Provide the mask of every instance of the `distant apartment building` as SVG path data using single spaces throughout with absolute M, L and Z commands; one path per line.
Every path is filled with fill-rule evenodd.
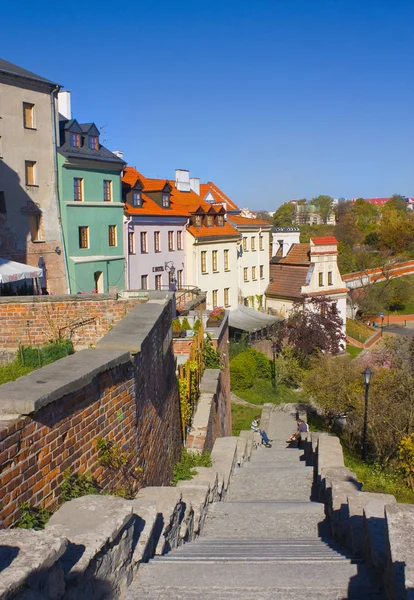
M 70 92 L 60 92 L 59 97 L 59 134 L 58 163 L 60 202 L 70 288 L 71 293 L 77 293 L 97 291 L 101 293 L 113 290 L 123 290 L 125 286 L 125 267 L 123 218 L 124 206 L 121 195 L 121 174 L 125 165 L 124 161 L 101 144 L 99 131 L 94 123 L 80 123 L 71 117 Z
M 57 97 L 59 86 L 55 83 L 0 58 L 0 257 L 42 268 L 41 287 L 53 294 L 67 293 L 68 285 L 65 266 L 63 242 L 59 216 L 57 189 L 56 143 L 57 135 Z
M 318 210 L 318 206 L 306 203 L 301 203 L 293 201 L 295 209 L 294 214 L 294 224 L 299 225 L 323 225 L 321 224 L 335 225 L 336 222 L 333 210 L 325 222 Z

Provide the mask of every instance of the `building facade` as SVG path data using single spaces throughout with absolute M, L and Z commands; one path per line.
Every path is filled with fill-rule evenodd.
M 121 196 L 121 174 L 125 165 L 124 161 L 100 144 L 100 133 L 94 123 L 81 124 L 71 117 L 67 95 L 60 104 L 60 117 L 59 121 L 60 143 L 58 150 L 59 195 L 70 288 L 71 294 L 95 291 L 101 293 L 113 290 L 123 290 L 125 286 L 125 268 L 123 214 L 124 207 Z
M 283 237 L 283 230 L 279 229 L 277 234 L 282 243 L 270 262 L 270 282 L 266 291 L 265 307 L 267 311 L 283 317 L 288 317 L 295 302 L 302 301 L 315 296 L 326 296 L 334 300 L 343 322 L 343 330 L 345 334 L 347 288 L 342 280 L 337 263 L 337 240 L 332 236 L 328 236 L 311 239 L 309 244 L 299 243 L 299 235 L 296 244 L 292 239 L 292 230 L 287 230 L 288 240 L 285 244 Z
M 59 88 L 57 84 L 1 59 L 0 61 L 0 257 L 43 268 L 43 275 L 39 282 L 43 290 L 56 294 L 67 293 L 68 288 L 58 202 L 56 152 L 57 126 L 57 95 Z

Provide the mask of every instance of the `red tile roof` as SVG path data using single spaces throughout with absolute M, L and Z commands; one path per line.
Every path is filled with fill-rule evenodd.
M 240 234 L 228 221 L 224 221 L 224 226 L 222 227 L 217 226 L 209 227 L 204 226 L 202 227 L 196 227 L 192 225 L 188 227 L 188 232 L 196 238 L 219 237 L 231 237 L 240 238 Z
M 242 226 L 258 227 L 266 228 L 270 230 L 273 226 L 272 224 L 264 220 L 248 218 L 237 215 L 229 214 L 228 219 L 229 221 L 237 226 L 239 225 Z
M 316 245 L 336 245 L 338 244 L 338 240 L 333 236 L 322 236 L 324 237 L 311 238 L 311 241 Z
M 200 184 L 200 196 L 204 199 L 209 191 L 213 195 L 216 202 L 218 203 L 225 202 L 227 210 L 239 210 L 238 206 L 219 188 L 212 182 L 208 182 L 207 184 Z
M 270 282 L 266 290 L 265 295 L 272 297 L 280 297 L 290 299 L 298 299 L 302 297 L 301 291 L 301 287 L 305 285 L 309 266 L 296 266 L 277 263 L 275 264 L 270 264 Z
M 296 265 L 309 266 L 310 262 L 310 244 L 302 244 L 298 243 L 292 245 L 287 255 L 279 260 L 278 264 L 292 265 Z

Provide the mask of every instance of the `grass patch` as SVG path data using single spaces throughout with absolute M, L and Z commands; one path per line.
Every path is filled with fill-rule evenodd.
M 355 472 L 358 480 L 363 484 L 363 492 L 385 493 L 394 495 L 398 503 L 414 503 L 414 492 L 409 488 L 404 479 L 398 472 L 383 469 L 377 464 L 365 463 L 358 457 L 342 444 L 343 446 L 345 466 Z
M 171 486 L 176 486 L 179 480 L 190 480 L 197 474 L 196 467 L 210 467 L 212 464 L 210 453 L 206 451 L 202 453 L 190 452 L 183 447 L 180 461 L 175 464 L 173 472 L 173 478 L 171 482 Z
M 252 387 L 246 390 L 231 390 L 239 397 L 253 404 L 262 405 L 265 403 L 270 403 L 277 404 L 289 402 L 307 402 L 308 398 L 305 394 L 296 388 L 279 383 L 274 389 L 271 381 L 264 379 L 256 379 Z
M 356 358 L 362 351 L 362 348 L 360 348 L 347 344 L 346 347 L 346 351 L 352 358 Z
M 367 326 L 362 323 L 356 321 L 351 319 L 346 319 L 346 334 L 359 342 L 364 343 L 374 332 Z
M 254 419 L 258 417 L 260 418 L 261 410 L 260 408 L 253 408 L 238 404 L 231 404 L 232 422 L 232 436 L 238 436 L 242 430 L 250 430 L 251 423 Z
M 20 377 L 24 376 L 34 370 L 34 367 L 28 366 L 23 366 L 17 359 L 8 364 L 0 367 L 0 385 L 12 381 L 14 381 Z

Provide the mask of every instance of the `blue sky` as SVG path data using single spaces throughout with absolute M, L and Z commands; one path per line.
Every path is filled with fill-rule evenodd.
M 57 3 L 20 1 L 2 5 L 2 57 L 64 86 L 72 92 L 73 116 L 82 122 L 93 121 L 104 130 L 105 146 L 124 151 L 124 159 L 150 177 L 173 177 L 175 168 L 188 168 L 192 176 L 216 182 L 237 204 L 255 209 L 275 210 L 283 201 L 326 193 L 335 197 L 386 196 L 396 193 L 414 196 L 414 2 L 408 0 L 196 0 L 115 2 L 90 0 Z

